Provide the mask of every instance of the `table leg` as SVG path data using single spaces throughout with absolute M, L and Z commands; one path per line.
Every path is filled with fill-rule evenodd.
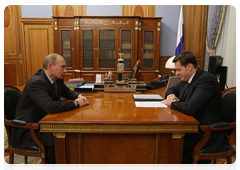
M 184 133 L 173 133 L 172 136 L 172 143 L 171 150 L 172 148 L 171 157 L 171 164 L 180 164 L 182 163 L 183 147 L 184 137 Z
M 56 132 L 58 133 L 54 133 L 55 139 L 54 138 L 55 144 L 55 158 L 56 164 L 65 164 L 67 163 L 66 154 L 67 156 L 66 151 L 66 134 L 64 133 L 59 132 L 61 133 Z

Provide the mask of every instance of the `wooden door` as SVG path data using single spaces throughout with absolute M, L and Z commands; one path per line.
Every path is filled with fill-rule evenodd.
M 37 70 L 42 68 L 43 62 L 45 57 L 49 54 L 54 52 L 53 43 L 53 32 L 52 25 L 26 25 L 28 24 L 24 25 L 24 38 L 26 57 L 27 77 L 28 80 L 32 75 L 36 73 Z
M 160 37 L 161 17 L 157 18 L 142 18 L 140 23 L 141 25 L 139 33 L 139 52 L 140 66 L 140 70 L 138 76 L 138 80 L 145 81 L 150 81 L 157 77 L 159 73 L 159 55 L 160 49 L 159 51 L 160 45 Z
M 79 52 L 80 59 L 79 61 L 80 71 L 81 69 L 80 76 L 82 79 L 83 77 L 85 81 L 95 81 L 95 70 L 97 70 L 98 64 L 97 60 L 98 52 L 98 46 L 96 32 L 96 28 L 92 27 L 83 27 L 85 28 L 80 28 L 80 34 L 79 45 L 80 43 Z

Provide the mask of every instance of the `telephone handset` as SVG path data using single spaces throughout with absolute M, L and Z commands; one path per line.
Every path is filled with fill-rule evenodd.
M 169 78 L 171 75 L 172 74 L 169 74 L 165 77 L 164 77 L 160 75 L 157 77 L 159 77 L 158 81 L 162 82 L 165 81 L 165 85 L 167 85 Z

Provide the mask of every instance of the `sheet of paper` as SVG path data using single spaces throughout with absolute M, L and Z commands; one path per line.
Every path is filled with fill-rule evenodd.
M 166 105 L 161 103 L 162 102 L 141 102 L 135 101 L 136 108 L 137 107 L 158 107 L 163 108 L 168 107 Z
M 134 95 L 132 96 L 136 99 L 163 99 L 160 95 L 156 94 L 142 94 L 140 95 Z
M 101 83 L 102 82 L 101 78 L 101 74 L 96 74 L 96 83 Z

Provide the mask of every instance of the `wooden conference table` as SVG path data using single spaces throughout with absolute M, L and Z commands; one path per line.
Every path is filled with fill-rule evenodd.
M 95 92 L 93 93 L 81 93 L 89 100 L 90 104 L 70 111 L 59 113 L 46 115 L 40 122 L 40 126 L 41 132 L 50 132 L 54 134 L 55 138 L 55 147 L 56 163 L 61 164 L 134 164 L 150 164 L 159 163 L 163 164 L 182 163 L 182 155 L 184 136 L 185 133 L 197 133 L 199 122 L 194 118 L 168 108 L 136 108 L 132 95 L 134 93 L 113 93 Z M 149 90 L 140 93 L 159 94 L 164 97 L 165 87 L 154 90 Z

